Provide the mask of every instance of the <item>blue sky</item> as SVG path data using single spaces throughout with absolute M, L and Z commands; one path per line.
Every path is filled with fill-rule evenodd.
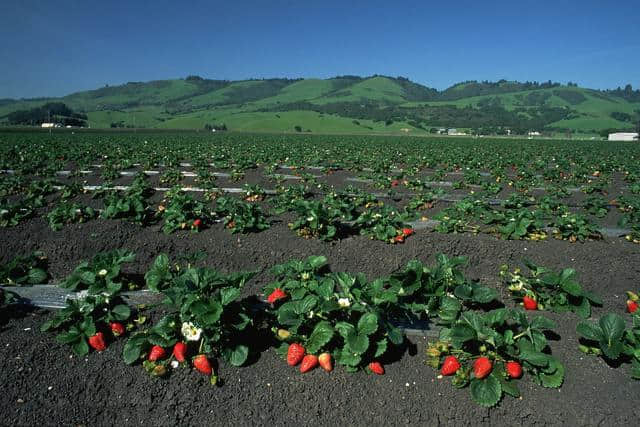
M 0 7 L 0 97 L 58 96 L 76 91 L 135 81 L 186 77 L 189 73 L 217 79 L 235 79 L 273 77 L 329 77 L 343 74 L 404 76 L 427 86 L 443 89 L 458 81 L 500 79 L 575 82 L 584 87 L 611 88 L 629 83 L 640 88 L 640 8 L 637 1 L 447 1 L 303 1 L 183 1 L 39 1 L 3 1 Z

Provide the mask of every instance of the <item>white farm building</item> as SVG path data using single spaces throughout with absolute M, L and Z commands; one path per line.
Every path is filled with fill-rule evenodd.
M 619 132 L 615 133 L 610 133 L 608 136 L 608 140 L 611 141 L 638 141 L 638 133 L 634 132 Z

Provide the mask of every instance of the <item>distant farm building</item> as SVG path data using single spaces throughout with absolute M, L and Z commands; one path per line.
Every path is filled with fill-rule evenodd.
M 447 130 L 447 134 L 451 136 L 459 136 L 466 135 L 466 133 L 464 132 L 459 131 L 455 128 L 451 128 Z
M 529 133 L 528 131 L 528 136 L 531 137 L 537 136 L 541 136 L 541 133 L 537 131 L 530 131 Z
M 43 128 L 51 128 L 56 127 L 56 124 L 54 123 L 42 123 L 41 126 Z
M 635 132 L 619 132 L 615 133 L 610 133 L 608 136 L 608 140 L 611 141 L 638 141 L 639 135 L 638 137 L 639 134 Z

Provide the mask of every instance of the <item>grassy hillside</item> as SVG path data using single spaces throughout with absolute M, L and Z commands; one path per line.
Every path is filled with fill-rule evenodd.
M 551 83 L 512 82 L 503 80 L 496 82 L 463 82 L 440 92 L 400 77 L 373 76 L 368 78 L 341 76 L 330 79 L 274 79 L 235 81 L 210 80 L 192 76 L 185 79 L 137 82 L 76 93 L 56 99 L 0 100 L 0 123 L 8 124 L 12 112 L 41 106 L 48 102 L 63 102 L 75 111 L 87 114 L 89 127 L 127 126 L 169 128 L 201 128 L 208 124 L 225 124 L 229 129 L 257 131 L 294 131 L 295 126 L 314 132 L 389 132 L 424 133 L 436 127 L 453 127 L 473 129 L 485 133 L 497 132 L 508 128 L 522 133 L 531 130 L 563 132 L 567 129 L 587 134 L 609 129 L 634 129 L 640 117 L 640 91 L 606 92 Z

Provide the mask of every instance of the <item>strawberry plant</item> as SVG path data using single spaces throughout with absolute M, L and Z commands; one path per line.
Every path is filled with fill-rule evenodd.
M 0 284 L 19 285 L 28 285 L 41 284 L 47 281 L 49 276 L 47 272 L 48 262 L 46 257 L 42 252 L 36 251 L 29 255 L 25 256 L 18 256 L 14 258 L 6 264 L 0 266 Z
M 410 261 L 403 270 L 393 273 L 390 277 L 376 280 L 369 285 L 369 291 L 378 305 L 384 307 L 387 313 L 397 318 L 402 318 L 408 315 L 430 318 L 437 318 L 438 322 L 444 324 L 449 324 L 455 321 L 462 312 L 470 308 L 482 307 L 498 299 L 498 293 L 493 289 L 467 279 L 460 268 L 467 264 L 467 257 L 456 257 L 450 258 L 443 254 L 437 254 L 436 259 L 436 265 L 428 266 L 417 260 Z
M 123 193 L 116 191 L 108 192 L 105 198 L 105 207 L 101 215 L 102 218 L 115 219 L 127 219 L 133 222 L 143 225 L 148 223 L 153 216 L 146 199 L 153 194 L 153 190 L 147 186 L 144 177 L 137 177 L 127 191 Z
M 169 185 L 174 186 L 178 184 L 183 178 L 182 174 L 180 170 L 175 168 L 170 168 L 165 171 L 160 175 L 159 179 L 160 183 Z
M 47 218 L 50 228 L 54 231 L 58 231 L 62 229 L 64 225 L 75 223 L 83 223 L 96 217 L 97 213 L 93 208 L 75 203 L 66 202 L 62 202 L 48 213 Z
M 322 201 L 312 200 L 298 200 L 291 208 L 298 214 L 298 218 L 294 222 L 289 224 L 289 228 L 295 231 L 300 236 L 306 238 L 317 238 L 326 241 L 337 239 L 339 236 L 339 231 L 342 226 L 340 222 L 343 214 L 341 210 L 330 206 L 325 205 Z
M 158 214 L 162 217 L 164 221 L 162 229 L 165 234 L 169 234 L 177 230 L 189 229 L 194 232 L 198 232 L 200 227 L 194 226 L 194 221 L 199 219 L 206 224 L 209 220 L 210 215 L 204 204 L 200 201 L 195 199 L 190 195 L 182 191 L 178 188 L 174 188 L 172 192 L 167 193 L 166 205 L 162 204 Z
M 274 209 L 275 213 L 280 214 L 289 210 L 293 204 L 294 204 L 298 201 L 304 200 L 308 198 L 312 195 L 306 186 L 302 185 L 294 185 L 290 186 L 284 187 L 281 186 L 277 188 L 277 194 L 269 200 Z
M 507 209 L 504 213 L 493 217 L 492 220 L 504 225 L 499 225 L 497 230 L 503 239 L 522 239 L 527 238 L 533 240 L 539 240 L 547 237 L 543 230 L 544 226 L 543 220 L 535 212 L 525 209 Z
M 84 261 L 59 286 L 72 290 L 84 290 L 84 294 L 77 299 L 67 299 L 65 308 L 56 313 L 53 317 L 42 325 L 41 331 L 58 331 L 57 341 L 62 344 L 70 345 L 75 354 L 82 356 L 87 354 L 90 346 L 99 351 L 105 350 L 106 346 L 104 339 L 105 334 L 119 336 L 122 332 L 122 326 L 117 327 L 118 333 L 114 332 L 115 328 L 110 324 L 125 322 L 131 317 L 131 310 L 120 296 L 124 285 L 124 278 L 121 273 L 121 264 L 133 261 L 135 255 L 131 252 L 117 250 L 110 252 L 97 254 L 90 262 Z
M 239 342 L 239 336 L 252 322 L 245 305 L 239 300 L 242 287 L 255 273 L 235 273 L 226 275 L 209 268 L 197 268 L 188 266 L 180 269 L 165 269 L 162 275 L 147 275 L 147 282 L 153 277 L 156 289 L 160 289 L 165 298 L 163 304 L 164 309 L 169 313 L 153 326 L 132 335 L 125 345 L 123 355 L 125 362 L 131 364 L 146 356 L 148 360 L 144 364 L 146 370 L 155 375 L 163 373 L 169 361 L 151 356 L 156 346 L 164 349 L 172 347 L 182 341 L 186 347 L 179 351 L 182 356 L 189 352 L 194 356 L 193 364 L 196 369 L 209 373 L 212 383 L 217 382 L 217 376 L 207 369 L 203 359 L 208 356 L 221 357 L 234 366 L 240 366 L 246 361 L 249 351 L 247 346 Z M 159 266 L 168 264 L 167 256 L 161 255 L 162 259 L 153 264 Z
M 556 388 L 561 386 L 564 379 L 564 365 L 550 354 L 545 332 L 555 328 L 554 322 L 540 315 L 529 319 L 523 311 L 500 308 L 482 313 L 467 311 L 450 327 L 443 329 L 437 342 L 430 342 L 427 348 L 427 364 L 437 369 L 441 368 L 442 375 L 453 375 L 452 384 L 458 388 L 470 387 L 472 399 L 479 405 L 490 407 L 496 405 L 505 394 L 518 398 L 521 394 L 516 382 L 526 373 L 535 383 L 548 388 Z
M 257 184 L 254 185 L 250 184 L 245 184 L 243 188 L 244 188 L 244 199 L 248 202 L 255 202 L 264 200 L 266 196 L 265 190 Z
M 352 372 L 363 368 L 376 359 L 384 355 L 390 345 L 401 345 L 404 340 L 402 333 L 387 320 L 384 311 L 368 291 L 368 284 L 363 274 L 354 276 L 346 273 L 328 273 L 324 267 L 327 260 L 323 257 L 311 257 L 302 261 L 292 261 L 286 264 L 274 267 L 273 271 L 277 279 L 264 288 L 265 295 L 272 295 L 277 289 L 288 297 L 279 299 L 271 305 L 269 312 L 274 325 L 273 330 L 277 338 L 284 342 L 278 351 L 283 355 L 291 351 L 292 346 L 301 347 L 298 353 L 316 356 L 323 353 L 329 353 L 334 360 L 348 371 Z M 295 362 L 288 364 L 297 364 L 301 359 L 296 358 Z
M 577 332 L 583 340 L 579 347 L 582 352 L 603 357 L 609 363 L 631 363 L 631 378 L 640 379 L 640 316 L 634 314 L 631 327 L 627 327 L 623 318 L 615 313 L 608 313 L 601 317 L 597 322 L 583 321 L 577 325 Z
M 405 208 L 407 213 L 416 213 L 420 211 L 431 209 L 435 206 L 436 201 L 436 197 L 442 195 L 442 192 L 438 193 L 432 192 L 422 193 L 415 196 L 411 199 Z
M 525 264 L 528 270 L 528 274 L 524 274 L 518 269 L 510 273 L 506 265 L 502 265 L 500 273 L 513 297 L 517 300 L 527 299 L 525 303 L 525 308 L 531 310 L 548 310 L 560 313 L 572 311 L 584 319 L 591 316 L 591 309 L 593 305 L 602 306 L 602 300 L 598 295 L 586 290 L 578 283 L 576 270 L 570 269 L 564 269 L 559 272 L 537 265 L 525 259 Z M 536 302 L 530 307 L 526 307 L 529 301 Z
M 384 205 L 382 206 L 376 206 L 366 209 L 359 215 L 354 224 L 354 228 L 358 229 L 361 235 L 367 236 L 371 238 L 390 243 L 402 243 L 407 236 L 403 234 L 402 230 L 408 227 L 406 224 L 407 219 L 405 215 L 390 207 Z
M 122 273 L 122 265 L 126 263 L 130 263 L 134 261 L 135 257 L 135 253 L 125 250 L 120 249 L 111 251 L 98 253 L 89 261 L 82 261 L 66 279 L 60 283 L 60 287 L 74 291 L 87 290 L 89 294 L 99 294 L 114 295 L 121 291 L 129 283 L 125 283 L 126 278 Z
M 602 218 L 606 216 L 608 212 L 608 202 L 601 196 L 588 196 L 583 203 L 583 207 L 586 212 L 598 218 Z
M 34 207 L 27 201 L 23 201 L 16 203 L 12 203 L 5 199 L 0 199 L 0 227 L 11 227 L 15 226 L 25 219 L 32 217 L 34 215 L 35 211 Z
M 597 227 L 591 223 L 582 215 L 565 212 L 565 213 L 557 217 L 552 226 L 555 228 L 554 236 L 557 238 L 567 240 L 574 242 L 578 241 L 582 242 L 588 239 L 596 240 L 603 238 Z
M 269 228 L 269 224 L 261 208 L 256 204 L 240 200 L 230 197 L 219 197 L 216 201 L 215 213 L 223 219 L 225 227 L 230 230 L 233 234 L 238 233 L 259 232 Z

